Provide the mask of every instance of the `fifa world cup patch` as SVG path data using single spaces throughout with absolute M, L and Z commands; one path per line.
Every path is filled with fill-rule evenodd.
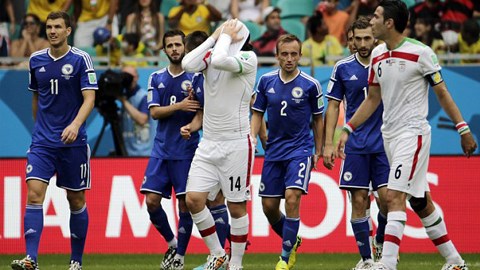
M 97 80 L 96 75 L 95 73 L 88 73 L 88 79 L 90 84 L 97 84 Z

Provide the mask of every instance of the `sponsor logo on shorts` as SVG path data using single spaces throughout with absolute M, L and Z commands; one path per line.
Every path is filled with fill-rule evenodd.
M 143 184 L 146 183 L 147 179 L 146 175 L 145 177 L 144 175 L 143 182 L 142 181 Z
M 265 189 L 265 184 L 262 182 L 261 181 L 259 188 L 260 191 L 264 191 Z
M 348 171 L 344 173 L 343 178 L 344 180 L 348 182 L 349 181 L 352 179 L 352 173 Z

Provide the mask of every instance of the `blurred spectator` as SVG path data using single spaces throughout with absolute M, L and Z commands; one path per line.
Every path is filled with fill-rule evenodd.
M 62 11 L 67 12 L 70 8 L 73 0 L 30 0 L 28 6 L 27 10 L 27 14 L 34 14 L 39 17 L 41 23 L 40 24 L 41 28 L 40 29 L 40 36 L 47 38 L 46 37 L 46 26 L 45 24 L 48 14 L 53 11 Z
M 465 54 L 480 54 L 480 27 L 476 20 L 472 18 L 465 21 L 462 25 L 461 32 L 459 36 L 459 52 Z M 461 63 L 478 63 L 480 62 L 477 58 L 476 60 L 462 60 Z
M 111 37 L 111 32 L 105 28 L 97 28 L 94 33 L 94 39 L 95 49 L 97 56 L 105 56 L 109 57 L 109 65 L 114 66 L 126 66 L 143 67 L 149 64 L 145 61 L 141 61 L 135 60 L 144 58 L 146 47 L 140 40 L 138 33 L 129 33 L 118 35 L 114 37 Z M 136 58 L 132 60 L 125 59 L 125 57 Z
M 19 39 L 12 41 L 11 45 L 10 56 L 15 57 L 29 57 L 32 53 L 45 48 L 49 47 L 48 41 L 39 35 L 41 27 L 41 21 L 37 15 L 27 13 L 24 17 L 22 24 L 21 32 L 21 36 Z
M 168 15 L 168 20 L 169 26 L 173 29 L 178 29 L 182 31 L 186 35 L 198 30 L 210 33 L 210 29 L 211 27 L 210 23 L 220 21 L 222 17 L 221 13 L 214 7 L 210 4 L 202 4 L 195 0 L 181 0 L 180 5 L 172 8 Z
M 119 32 L 123 32 L 126 22 L 127 16 L 133 12 L 134 10 L 135 5 L 137 4 L 138 0 L 121 0 L 120 2 L 119 0 L 117 15 L 119 16 L 118 21 L 119 19 Z M 160 6 L 162 2 L 162 0 L 153 0 L 156 4 L 158 8 L 159 6 L 158 12 L 160 10 Z M 166 14 L 161 14 L 164 15 Z
M 443 4 L 443 12 L 441 18 L 443 26 L 443 30 L 451 30 L 459 32 L 462 24 L 468 19 L 476 15 L 480 14 L 480 0 L 446 0 Z
M 140 35 L 140 39 L 155 56 L 163 47 L 162 40 L 165 25 L 164 16 L 158 11 L 157 0 L 137 0 L 134 8 L 134 12 L 128 15 L 126 22 L 126 33 L 137 33 Z
M 0 0 L 0 41 L 2 45 L 0 48 L 4 48 L 6 52 L 11 38 L 15 32 L 16 23 L 16 19 L 13 7 L 12 0 Z M 0 51 L 0 57 L 2 55 L 2 51 Z M 7 55 L 3 55 L 4 56 L 8 56 L 8 52 Z
M 310 36 L 302 45 L 302 56 L 311 59 L 311 60 L 315 66 L 326 64 L 331 65 L 335 64 L 335 60 L 327 61 L 326 56 L 343 56 L 343 48 L 337 39 L 337 38 L 331 35 L 328 35 L 328 29 L 323 19 L 321 14 L 317 14 L 308 18 L 307 27 Z
M 255 52 L 258 56 L 275 56 L 276 51 L 276 44 L 278 37 L 282 35 L 287 33 L 281 26 L 281 20 L 280 16 L 281 10 L 277 7 L 268 6 L 270 7 L 265 8 L 263 12 L 263 21 L 265 22 L 266 30 L 258 39 L 252 42 L 253 47 Z
M 349 7 L 344 11 L 346 11 L 350 14 L 350 18 L 349 23 L 350 24 L 358 18 L 362 16 L 369 16 L 373 15 L 374 12 L 380 1 L 381 0 L 352 0 L 350 7 Z
M 430 47 L 436 54 L 440 54 L 444 53 L 445 48 L 445 44 L 438 32 L 436 32 L 433 26 L 433 19 L 429 17 L 419 17 L 416 21 L 414 28 L 414 37 L 421 42 Z
M 336 37 L 339 42 L 343 45 L 346 45 L 346 38 L 345 31 L 349 24 L 349 14 L 342 10 L 338 10 L 337 7 L 339 0 L 324 0 L 317 5 L 317 12 L 321 13 L 326 24 L 328 28 L 329 34 Z
M 138 85 L 139 74 L 134 66 L 127 65 L 122 68 L 122 74 L 124 78 L 124 82 L 127 83 L 124 95 L 120 96 L 119 99 L 122 104 L 121 114 L 122 122 L 122 126 L 121 127 L 125 145 L 128 156 L 149 156 L 152 149 L 155 135 L 155 129 L 153 128 L 154 122 L 150 117 L 147 101 L 147 91 Z
M 413 33 L 415 33 L 414 28 L 415 27 L 417 18 L 429 18 L 432 23 L 432 30 L 440 31 L 440 18 L 442 14 L 442 6 L 439 0 L 426 0 L 419 3 L 409 9 L 410 17 L 409 22 L 410 20 L 410 27 Z
M 218 10 L 221 14 L 222 18 L 221 20 L 225 21 L 226 20 L 232 18 L 231 13 L 231 0 L 209 0 L 208 2 Z
M 242 21 L 250 21 L 262 24 L 264 21 L 263 10 L 269 6 L 269 0 L 231 0 L 231 12 L 232 18 L 236 18 Z
M 118 0 L 76 0 L 74 3 L 74 10 L 75 18 L 77 18 L 77 27 L 74 36 L 74 45 L 80 48 L 93 46 L 93 32 L 99 27 L 104 27 L 110 31 L 115 36 L 119 34 L 117 16 L 115 15 L 118 7 Z

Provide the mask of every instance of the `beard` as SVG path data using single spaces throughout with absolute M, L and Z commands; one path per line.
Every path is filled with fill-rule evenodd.
M 185 55 L 185 53 L 182 53 L 178 59 L 175 59 L 171 58 L 167 53 L 167 57 L 172 64 L 181 64 L 182 61 Z

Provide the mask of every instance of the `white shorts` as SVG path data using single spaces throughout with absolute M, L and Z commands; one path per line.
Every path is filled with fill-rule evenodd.
M 429 159 L 429 153 L 431 142 L 431 133 L 424 135 L 408 135 L 389 140 L 384 139 L 384 146 L 390 165 L 390 170 L 388 184 L 388 189 L 396 190 L 407 193 L 409 196 L 420 198 L 424 197 L 425 192 L 429 191 L 429 188 L 427 180 L 427 174 Z
M 209 199 L 216 198 L 212 195 L 218 194 L 219 186 L 228 202 L 242 202 L 250 199 L 251 195 L 250 182 L 254 158 L 254 145 L 249 137 L 241 140 L 219 141 L 219 142 L 203 139 L 200 142 L 194 156 L 189 173 L 187 184 L 186 192 L 210 192 Z

